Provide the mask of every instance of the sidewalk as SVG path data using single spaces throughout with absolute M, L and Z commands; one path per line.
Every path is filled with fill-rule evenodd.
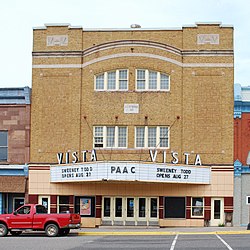
M 166 228 L 152 227 L 126 227 L 122 226 L 118 227 L 109 227 L 103 226 L 98 228 L 83 228 L 76 230 L 71 230 L 72 233 L 83 236 L 91 235 L 93 236 L 122 235 L 165 235 L 188 234 L 250 234 L 250 230 L 245 227 L 187 227 L 189 228 L 183 227 Z

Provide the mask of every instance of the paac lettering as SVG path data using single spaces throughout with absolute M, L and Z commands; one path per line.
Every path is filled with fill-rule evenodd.
M 113 173 L 118 174 L 126 174 L 130 173 L 134 174 L 135 172 L 135 167 L 131 167 L 129 170 L 125 165 L 125 167 L 115 166 L 111 166 L 110 170 L 112 175 Z

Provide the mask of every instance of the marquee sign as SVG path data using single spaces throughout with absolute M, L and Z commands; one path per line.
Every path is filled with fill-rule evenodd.
M 74 182 L 97 181 L 130 181 L 149 182 L 172 183 L 204 184 L 210 184 L 211 180 L 211 171 L 210 167 L 179 165 L 148 163 L 122 162 L 88 162 L 90 163 L 51 166 L 50 170 L 51 178 L 51 182 Z

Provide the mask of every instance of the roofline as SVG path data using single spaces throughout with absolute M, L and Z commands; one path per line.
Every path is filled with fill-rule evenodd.
M 71 24 L 69 23 L 48 23 L 44 24 L 44 26 L 37 27 L 33 27 L 33 30 L 45 30 L 49 27 L 68 27 L 68 29 L 81 29 L 88 32 L 95 31 L 95 32 L 100 31 L 106 32 L 109 31 L 164 31 L 181 30 L 184 28 L 196 28 L 199 26 L 218 26 L 222 28 L 233 28 L 233 25 L 225 24 L 220 23 L 222 22 L 195 22 L 195 24 L 187 25 L 183 25 L 182 27 L 178 27 L 160 28 L 162 27 L 154 28 L 128 28 L 84 28 L 81 26 L 71 26 Z

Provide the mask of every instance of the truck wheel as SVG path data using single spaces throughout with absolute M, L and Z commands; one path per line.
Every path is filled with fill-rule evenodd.
M 61 236 L 65 236 L 69 234 L 70 230 L 69 228 L 64 228 L 66 229 L 60 229 L 60 232 L 59 233 Z
M 48 237 L 56 237 L 58 235 L 59 229 L 57 225 L 55 224 L 48 224 L 45 229 L 45 232 Z
M 3 237 L 7 235 L 8 234 L 8 230 L 5 224 L 0 224 L 0 237 Z
M 21 231 L 10 231 L 10 234 L 14 236 L 17 236 L 21 234 L 23 232 Z

